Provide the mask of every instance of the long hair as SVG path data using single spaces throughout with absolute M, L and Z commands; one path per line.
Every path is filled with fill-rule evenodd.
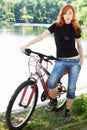
M 73 13 L 73 17 L 71 22 L 76 32 L 76 33 L 80 33 L 80 35 L 82 31 L 78 23 L 76 16 L 76 12 L 73 6 L 71 5 L 65 5 L 60 11 L 59 15 L 58 15 L 56 23 L 55 21 L 56 25 L 60 26 L 64 26 L 63 25 L 65 22 L 63 16 L 67 11 L 67 10 L 72 9 Z

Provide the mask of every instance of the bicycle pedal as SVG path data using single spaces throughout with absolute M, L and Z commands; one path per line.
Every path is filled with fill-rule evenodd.
M 45 92 L 42 92 L 41 99 L 42 102 L 46 100 L 46 97 Z
M 59 93 L 63 92 L 62 88 L 57 88 L 57 94 L 61 94 Z
M 62 87 L 58 88 L 57 89 L 57 94 L 65 93 L 67 91 L 63 89 L 62 88 Z

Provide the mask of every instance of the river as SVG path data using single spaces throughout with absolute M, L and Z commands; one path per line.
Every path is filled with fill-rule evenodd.
M 40 34 L 44 29 L 42 31 L 42 28 L 39 29 L 35 27 L 35 29 L 33 26 L 33 32 L 31 28 L 27 27 L 21 30 L 21 27 L 20 29 L 16 27 L 16 28 L 12 30 L 13 29 L 1 28 L 0 35 L 0 112 L 2 112 L 6 111 L 6 108 L 9 100 L 12 94 L 17 87 L 22 82 L 26 80 L 28 76 L 28 64 L 27 66 L 28 57 L 22 53 L 21 54 L 20 48 L 22 45 L 26 43 L 30 40 L 36 36 L 36 34 Z M 49 37 L 36 44 L 31 46 L 30 48 L 34 50 L 34 51 L 38 51 L 45 54 L 50 55 L 55 55 L 55 46 L 53 37 Z M 87 86 L 87 80 L 86 76 L 87 72 L 87 60 L 85 57 L 84 61 L 84 65 L 83 63 L 82 69 L 77 83 L 77 88 L 81 87 L 86 88 Z M 84 49 L 84 54 L 87 55 L 87 41 L 82 41 L 83 51 Z M 82 89 L 82 93 L 84 92 Z

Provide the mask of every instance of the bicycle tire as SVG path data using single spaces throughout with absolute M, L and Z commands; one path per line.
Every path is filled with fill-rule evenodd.
M 37 85 L 34 84 L 34 80 L 33 82 L 30 80 L 26 80 L 28 81 L 25 81 L 21 84 L 20 85 L 15 91 L 10 100 L 7 107 L 6 116 L 6 121 L 9 129 L 12 130 L 21 130 L 26 124 L 31 117 L 33 113 L 37 102 L 38 96 L 38 89 Z M 17 106 L 14 106 L 19 102 L 18 99 L 20 100 L 21 91 L 23 95 L 23 92 L 22 92 L 26 86 L 27 86 L 29 90 L 28 93 L 28 97 L 30 96 L 29 94 L 31 94 L 32 89 L 34 92 L 32 99 L 31 97 L 31 102 L 29 106 L 27 108 L 21 107 L 23 106 L 19 107 L 19 105 Z M 35 90 L 33 90 L 34 86 L 36 86 Z M 26 97 L 27 99 L 27 96 Z M 17 108 L 18 107 L 18 110 Z
M 57 98 L 58 104 L 56 109 L 57 111 L 63 109 L 65 107 L 66 103 L 66 96 L 67 92 L 61 95 L 62 96 L 57 96 Z M 66 88 L 67 91 L 68 81 L 68 74 L 64 74 L 60 79 L 61 85 L 62 86 Z

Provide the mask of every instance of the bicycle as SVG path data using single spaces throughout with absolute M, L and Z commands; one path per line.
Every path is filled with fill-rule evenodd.
M 53 63 L 50 61 L 54 60 L 58 60 L 58 59 L 52 56 L 48 56 L 41 53 L 35 52 L 29 49 L 26 49 L 25 53 L 28 57 L 29 56 L 28 64 L 29 70 L 29 78 L 25 81 L 19 85 L 11 97 L 11 98 L 8 104 L 6 112 L 6 121 L 9 129 L 12 130 L 20 130 L 25 126 L 28 121 L 30 121 L 32 115 L 34 111 L 37 104 L 38 96 L 38 81 L 40 81 L 42 85 L 43 91 L 41 94 L 41 101 L 43 102 L 48 99 L 49 101 L 50 97 L 49 92 L 47 85 L 48 83 L 48 79 L 50 75 L 50 72 L 48 70 L 48 63 Z M 58 105 L 56 109 L 57 110 L 62 109 L 66 102 L 66 97 L 67 87 L 65 83 L 66 83 L 67 73 L 66 73 L 62 75 L 62 76 L 58 81 L 56 89 L 57 89 L 57 95 Z

